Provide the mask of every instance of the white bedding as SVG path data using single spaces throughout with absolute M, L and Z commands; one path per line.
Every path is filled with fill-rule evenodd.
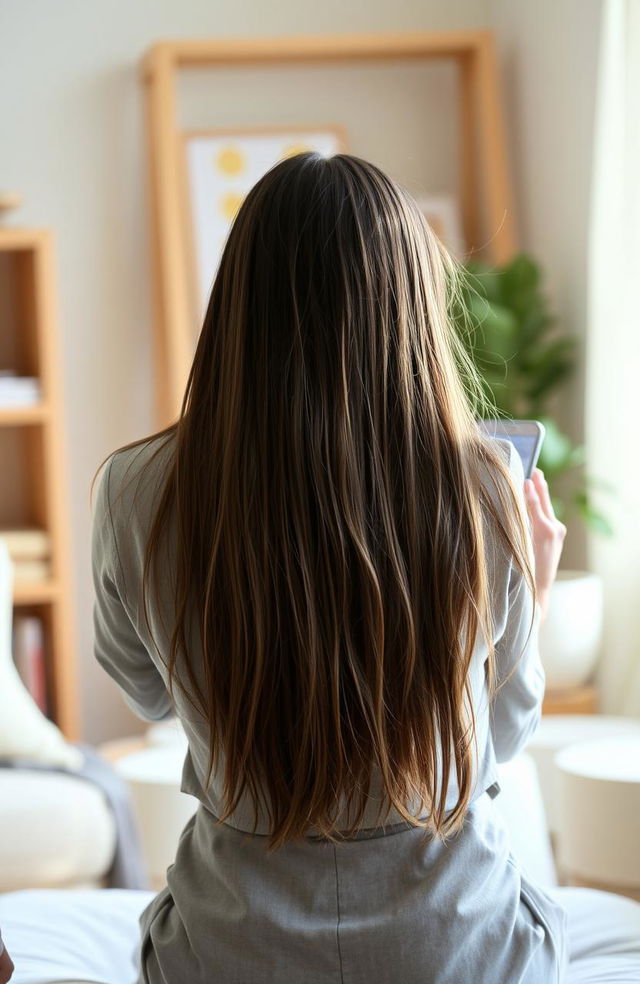
M 10 984 L 135 984 L 137 977 L 138 917 L 154 894 L 127 890 L 51 891 L 37 890 L 0 895 L 0 921 L 7 946 L 17 968 Z M 638 984 L 640 980 L 640 904 L 621 897 L 594 890 L 574 888 L 548 889 L 568 911 L 568 947 L 571 960 L 565 984 Z M 190 984 L 182 981 L 171 984 Z
M 61 982 L 81 981 L 93 984 L 134 984 L 137 978 L 138 918 L 155 893 L 113 889 L 95 891 L 26 891 L 0 895 L 0 923 L 3 939 L 16 967 L 11 984 L 57 984 Z

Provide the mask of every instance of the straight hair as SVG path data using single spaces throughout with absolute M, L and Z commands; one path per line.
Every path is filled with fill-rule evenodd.
M 488 528 L 534 590 L 525 520 L 506 463 L 494 444 L 480 436 L 472 409 L 482 391 L 449 317 L 457 270 L 411 197 L 377 167 L 353 156 L 304 153 L 276 164 L 251 190 L 235 218 L 217 271 L 178 421 L 158 434 L 175 441 L 146 546 L 143 581 L 144 614 L 165 573 L 159 547 L 170 526 L 174 532 L 176 597 L 166 662 L 171 692 L 177 685 L 205 720 L 209 738 L 208 784 L 224 757 L 222 822 L 246 793 L 268 812 L 272 850 L 314 828 L 330 839 L 353 835 L 361 825 L 374 768 L 379 772 L 387 803 L 411 824 L 443 838 L 461 828 L 472 790 L 475 725 L 468 673 L 478 639 L 485 643 L 490 693 L 495 691 L 494 626 L 487 560 Z M 333 822 L 340 798 L 355 812 L 352 827 L 339 833 Z M 459 799 L 447 810 L 448 782 L 456 774 Z M 194 649 L 190 629 L 196 625 L 200 644 Z

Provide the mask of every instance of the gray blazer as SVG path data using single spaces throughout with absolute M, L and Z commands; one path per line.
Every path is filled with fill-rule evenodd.
M 557 903 L 523 876 L 510 852 L 508 833 L 487 791 L 497 792 L 496 763 L 509 760 L 520 751 L 539 722 L 545 679 L 537 648 L 537 614 L 524 580 L 489 533 L 486 559 L 495 605 L 497 680 L 509 678 L 489 707 L 485 677 L 486 648 L 479 640 L 470 671 L 477 731 L 475 785 L 464 829 L 445 845 L 406 824 L 395 810 L 386 811 L 379 780 L 374 776 L 361 834 L 337 845 L 324 841 L 312 827 L 303 841 L 266 853 L 267 818 L 259 815 L 255 833 L 253 805 L 244 799 L 226 823 L 217 826 L 221 800 L 220 774 L 205 784 L 208 759 L 207 733 L 201 718 L 176 687 L 176 707 L 189 741 L 181 788 L 199 799 L 200 807 L 182 835 L 166 887 L 143 914 L 140 981 L 241 984 L 282 981 L 417 984 L 556 982 L 564 975 L 566 915 Z M 174 593 L 171 534 L 165 540 L 167 578 L 160 599 L 149 609 L 150 633 L 140 604 L 143 558 L 154 507 L 173 445 L 169 439 L 148 469 L 141 468 L 166 438 L 112 455 L 103 469 L 95 503 L 91 554 L 95 589 L 95 650 L 97 659 L 120 686 L 128 704 L 145 720 L 160 720 L 172 714 L 163 657 L 167 653 Z M 519 456 L 507 444 L 503 446 L 520 489 L 524 481 Z M 338 829 L 350 820 L 344 802 L 335 807 Z M 458 799 L 455 775 L 449 779 L 448 806 Z

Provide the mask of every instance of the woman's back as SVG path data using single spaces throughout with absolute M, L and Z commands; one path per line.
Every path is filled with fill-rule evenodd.
M 101 482 L 94 529 L 96 654 L 142 716 L 157 720 L 177 709 L 190 741 L 183 784 L 202 804 L 184 834 L 166 888 L 145 913 L 144 980 L 298 980 L 461 981 L 533 981 L 551 980 L 561 963 L 562 910 L 522 881 L 487 789 L 495 789 L 495 763 L 515 755 L 537 723 L 545 680 L 537 653 L 530 552 L 518 461 L 478 434 L 468 390 L 474 384 L 448 318 L 454 272 L 412 200 L 377 168 L 350 156 L 301 155 L 275 167 L 252 190 L 235 221 L 221 260 L 177 425 L 112 457 Z
M 158 502 L 175 447 L 175 437 L 164 437 L 116 453 L 105 466 L 95 509 L 93 552 L 98 601 L 95 612 L 96 657 L 121 685 L 134 711 L 147 720 L 159 720 L 173 713 L 167 669 L 175 595 L 175 535 L 169 527 L 163 549 L 162 598 L 150 598 L 145 615 L 143 599 L 144 556 Z M 487 574 L 494 603 L 493 615 L 499 681 L 513 674 L 494 700 L 491 713 L 485 668 L 488 647 L 479 637 L 469 671 L 474 707 L 477 751 L 474 782 L 474 796 L 491 787 L 497 781 L 496 761 L 506 761 L 518 753 L 538 722 L 545 678 L 537 652 L 537 633 L 532 629 L 533 601 L 521 574 L 515 570 L 490 525 L 487 530 Z M 186 791 L 200 799 L 216 816 L 221 816 L 223 766 L 219 767 L 208 784 L 209 737 L 207 723 L 194 705 L 194 695 L 175 689 L 174 703 L 189 739 L 189 752 L 183 777 Z M 403 819 L 393 808 L 386 819 L 379 809 L 385 805 L 379 770 L 374 770 L 369 801 L 361 826 L 370 827 Z M 248 833 L 254 830 L 253 803 L 247 794 L 227 822 Z M 522 480 L 520 460 L 509 444 L 501 447 L 517 482 Z M 337 830 L 346 831 L 353 819 L 345 804 L 336 808 Z M 447 804 L 450 810 L 457 800 L 458 790 L 455 774 L 450 776 Z M 204 662 L 194 626 L 193 659 L 196 668 Z M 261 812 L 255 832 L 264 834 L 270 831 L 268 814 Z M 111 604 L 104 588 L 113 583 L 119 595 Z M 121 653 L 125 640 L 128 662 L 121 666 Z
M 202 716 L 178 689 L 175 706 L 190 741 L 182 786 L 203 804 L 185 831 L 167 884 L 144 916 L 143 980 L 159 984 L 163 980 L 266 982 L 282 979 L 306 981 L 394 982 L 550 982 L 562 961 L 564 912 L 523 877 L 510 854 L 508 834 L 487 790 L 495 788 L 497 763 L 516 755 L 537 723 L 544 686 L 535 630 L 523 651 L 530 624 L 532 598 L 508 562 L 489 533 L 487 560 L 495 609 L 497 666 L 499 681 L 512 674 L 489 708 L 485 672 L 486 647 L 479 644 L 470 670 L 478 747 L 474 789 L 463 829 L 446 843 L 407 823 L 392 809 L 385 821 L 378 812 L 385 801 L 379 775 L 374 771 L 370 797 L 359 833 L 334 844 L 310 827 L 307 837 L 268 852 L 269 815 L 259 812 L 255 834 L 253 803 L 246 794 L 224 824 L 216 825 L 223 803 L 221 770 L 207 784 L 208 730 Z M 144 550 L 173 445 L 172 439 L 164 438 L 115 454 L 105 467 L 95 507 L 94 548 L 96 656 L 120 685 L 136 714 L 153 721 L 174 713 L 167 689 L 166 665 L 171 606 L 175 603 L 171 535 L 166 539 L 166 599 L 150 603 L 147 623 L 142 604 Z M 336 806 L 336 830 L 347 829 L 354 816 Z M 453 776 L 447 804 L 455 803 L 458 790 Z M 512 455 L 511 466 L 518 477 L 518 458 Z

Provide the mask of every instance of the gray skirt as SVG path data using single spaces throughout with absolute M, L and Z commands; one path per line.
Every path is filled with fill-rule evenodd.
M 201 806 L 182 834 L 174 865 L 169 869 L 167 886 L 143 912 L 140 984 L 271 984 L 288 981 L 309 984 L 463 984 L 560 984 L 567 970 L 566 911 L 549 895 L 524 877 L 510 851 L 508 830 L 488 794 L 483 794 L 469 806 L 463 829 L 445 844 L 406 823 L 361 832 L 357 837 L 337 843 L 310 837 L 269 854 L 265 839 L 220 823 Z

